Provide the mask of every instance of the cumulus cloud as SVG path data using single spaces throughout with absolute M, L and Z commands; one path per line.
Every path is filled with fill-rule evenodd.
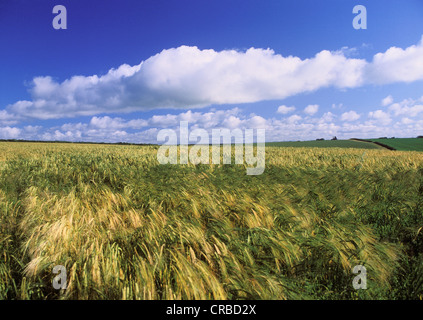
M 298 115 L 294 115 L 290 116 L 290 117 L 286 119 L 288 123 L 296 123 L 302 119 L 302 117 Z
M 247 116 L 241 113 L 239 107 L 226 110 L 217 110 L 206 112 L 193 112 L 190 110 L 177 114 L 155 115 L 147 119 L 136 119 L 126 120 L 120 117 L 98 116 L 92 117 L 90 121 L 86 123 L 68 123 L 64 124 L 59 127 L 54 127 L 37 134 L 44 140 L 88 141 L 126 142 L 141 143 L 157 143 L 157 133 L 159 129 L 166 128 L 177 130 L 181 121 L 188 121 L 191 128 L 203 128 L 209 131 L 215 128 L 242 129 L 248 128 L 255 129 L 266 127 L 266 119 L 260 116 L 252 114 Z
M 398 103 L 394 103 L 390 105 L 388 109 L 392 112 L 395 116 L 406 115 L 409 117 L 415 117 L 422 113 L 423 113 L 423 103 L 409 99 L 407 99 L 403 101 Z
M 294 106 L 288 107 L 284 105 L 282 105 L 278 107 L 277 113 L 282 114 L 287 114 L 291 112 L 295 111 L 296 108 Z
M 390 113 L 385 112 L 381 110 L 377 110 L 375 111 L 369 112 L 368 117 L 374 119 L 379 123 L 385 125 L 389 124 L 392 120 L 389 114 Z
M 3 125 L 13 125 L 18 123 L 20 119 L 20 117 L 16 115 L 10 113 L 6 110 L 0 110 L 0 124 Z
M 110 118 L 109 116 L 106 116 L 102 117 L 93 117 L 90 122 L 90 125 L 93 127 L 103 129 L 109 128 L 118 129 L 126 128 L 139 129 L 147 126 L 148 124 L 149 123 L 145 120 L 141 119 L 136 119 L 128 121 L 124 121 L 123 119 L 119 118 Z
M 317 121 L 325 123 L 327 122 L 331 122 L 334 121 L 337 116 L 334 114 L 330 112 L 325 112 L 327 113 L 324 113 L 322 117 Z
M 350 112 L 346 112 L 341 115 L 341 120 L 344 121 L 355 121 L 359 119 L 360 117 L 360 115 L 354 111 L 348 111 Z
M 58 84 L 51 76 L 33 78 L 30 90 L 32 101 L 19 101 L 8 107 L 11 112 L 28 117 L 43 119 L 50 119 L 84 115 L 93 115 L 106 112 L 130 112 L 136 110 L 145 110 L 157 108 L 194 108 L 217 104 L 243 103 L 285 98 L 299 93 L 311 91 L 330 86 L 341 88 L 355 87 L 362 84 L 362 71 L 366 62 L 363 60 L 346 58 L 342 52 L 321 51 L 311 58 L 303 60 L 293 56 L 285 57 L 269 49 L 251 48 L 244 52 L 232 50 L 217 51 L 213 50 L 201 50 L 196 47 L 182 46 L 163 51 L 134 66 L 123 65 L 101 76 L 75 76 Z
M 344 107 L 343 103 L 338 103 L 340 104 L 332 104 L 332 109 L 336 110 L 336 109 L 340 110 L 344 109 Z
M 387 106 L 393 103 L 393 97 L 390 95 L 388 96 L 383 99 L 382 100 L 381 104 L 383 105 L 381 106 Z
M 370 62 L 363 59 L 351 58 L 345 49 L 334 51 L 324 50 L 309 58 L 303 59 L 293 56 L 283 56 L 270 49 L 252 48 L 245 51 L 230 50 L 216 51 L 212 49 L 202 50 L 194 46 L 182 46 L 165 50 L 133 66 L 125 64 L 102 75 L 94 75 L 90 76 L 76 75 L 59 83 L 50 76 L 34 77 L 29 91 L 31 100 L 22 100 L 8 106 L 7 111 L 9 115 L 42 119 L 54 119 L 78 116 L 91 116 L 103 113 L 170 108 L 191 109 L 212 105 L 250 103 L 266 100 L 278 100 L 301 93 L 314 91 L 325 87 L 346 88 L 353 88 L 368 84 L 379 84 L 397 82 L 411 82 L 423 79 L 423 37 L 421 42 L 404 49 L 393 47 L 382 53 L 377 53 Z M 285 114 L 291 111 L 290 107 L 281 107 L 278 113 Z
M 238 119 L 240 118 L 234 116 L 230 116 L 230 117 L 224 120 L 223 123 L 224 126 L 230 129 L 238 128 L 241 123 L 241 119 Z
M 157 143 L 157 133 L 163 128 L 178 130 L 181 121 L 188 121 L 190 129 L 203 128 L 211 134 L 211 130 L 224 128 L 233 129 L 255 129 L 262 128 L 266 129 L 266 141 L 301 140 L 312 140 L 318 138 L 329 139 L 336 135 L 339 139 L 360 138 L 367 138 L 383 136 L 410 137 L 421 135 L 423 128 L 423 120 L 420 116 L 420 100 L 407 99 L 401 102 L 394 103 L 388 108 L 381 110 L 377 110 L 361 115 L 354 111 L 350 111 L 338 114 L 326 112 L 322 115 L 313 114 L 302 117 L 297 114 L 287 114 L 283 116 L 270 117 L 266 118 L 255 114 L 247 114 L 241 109 L 237 108 L 217 110 L 211 109 L 205 112 L 195 111 L 178 112 L 152 116 L 144 119 L 126 119 L 121 117 L 99 116 L 92 116 L 89 120 L 84 122 L 66 123 L 60 126 L 49 127 L 33 126 L 29 125 L 22 128 L 7 126 L 0 127 L 0 138 L 7 139 L 28 139 L 82 141 L 149 143 Z M 395 109 L 396 105 L 402 109 Z M 409 110 L 416 110 L 415 114 Z
M 0 127 L 0 139 L 15 139 L 19 138 L 22 130 L 18 128 L 14 127 L 7 126 L 5 127 Z
M 411 82 L 423 79 L 423 36 L 417 45 L 413 45 L 405 49 L 394 47 L 389 48 L 385 53 L 377 53 L 373 58 L 372 62 L 366 66 L 367 81 L 371 83 L 383 84 L 397 82 Z
M 408 125 L 414 123 L 415 123 L 415 121 L 409 118 L 405 117 L 401 119 L 401 123 L 404 124 Z
M 313 115 L 318 112 L 319 106 L 320 105 L 309 105 L 304 109 L 304 113 L 306 113 L 308 115 Z
M 267 120 L 261 116 L 253 115 L 251 118 L 246 121 L 245 126 L 246 128 L 250 128 L 257 129 L 263 128 L 265 129 L 267 125 Z

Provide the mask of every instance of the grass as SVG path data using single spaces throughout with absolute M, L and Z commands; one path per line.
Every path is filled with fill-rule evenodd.
M 2 142 L 0 146 L 0 299 L 422 299 L 423 282 L 422 252 L 423 202 L 423 158 L 416 152 L 393 152 L 386 150 L 295 148 L 266 147 L 266 169 L 261 176 L 247 176 L 244 165 L 159 165 L 156 158 L 157 146 L 84 145 Z M 367 267 L 368 290 L 354 291 L 352 269 L 357 263 Z M 59 291 L 52 287 L 54 265 L 64 265 L 67 271 L 67 289 Z
M 400 151 L 423 151 L 423 139 L 421 138 L 395 138 L 393 139 L 369 139 L 369 141 L 376 142 L 386 145 Z
M 359 141 L 349 140 L 325 140 L 321 141 L 303 141 L 281 142 L 274 142 L 266 143 L 267 146 L 288 147 L 293 147 L 314 148 L 347 148 L 370 149 L 382 149 L 383 147 L 371 143 Z

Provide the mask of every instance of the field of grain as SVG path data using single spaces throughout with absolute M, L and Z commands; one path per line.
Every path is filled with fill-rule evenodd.
M 157 146 L 143 146 L 24 143 L 2 142 L 0 146 L 0 299 L 421 299 L 423 294 L 423 234 L 423 157 L 418 152 L 393 152 L 386 150 L 295 148 L 266 147 L 266 169 L 262 175 L 247 176 L 244 165 L 160 165 L 156 158 Z M 57 290 L 52 287 L 52 268 L 57 265 L 65 266 L 67 273 L 67 289 Z M 364 265 L 367 270 L 367 290 L 355 290 L 352 285 L 354 265 Z

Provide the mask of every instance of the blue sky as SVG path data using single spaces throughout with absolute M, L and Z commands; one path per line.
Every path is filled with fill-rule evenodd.
M 118 142 L 156 142 L 158 130 L 165 128 L 177 129 L 180 120 L 187 120 L 192 128 L 266 128 L 266 141 L 309 140 L 320 138 L 367 138 L 383 136 L 410 137 L 423 134 L 423 1 L 419 0 L 350 0 L 289 1 L 247 0 L 125 0 L 119 1 L 95 0 L 1 0 L 0 5 L 0 139 L 23 139 Z M 54 6 L 61 4 L 67 8 L 67 30 L 55 30 L 52 25 Z M 361 4 L 367 8 L 367 30 L 353 29 L 353 6 Z

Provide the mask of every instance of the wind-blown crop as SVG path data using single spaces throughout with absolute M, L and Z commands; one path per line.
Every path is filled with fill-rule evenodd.
M 422 233 L 423 158 L 420 153 L 367 150 L 352 149 L 266 148 L 266 167 L 263 175 L 247 176 L 244 165 L 160 165 L 156 158 L 157 146 L 145 146 L 21 143 L 0 143 L 0 295 L 2 299 L 312 299 L 420 298 L 422 293 L 421 270 L 417 268 L 422 247 Z M 358 264 L 366 266 L 369 289 L 358 291 L 352 287 L 352 268 Z M 67 272 L 67 290 L 55 290 L 52 285 L 54 265 L 64 265 Z

